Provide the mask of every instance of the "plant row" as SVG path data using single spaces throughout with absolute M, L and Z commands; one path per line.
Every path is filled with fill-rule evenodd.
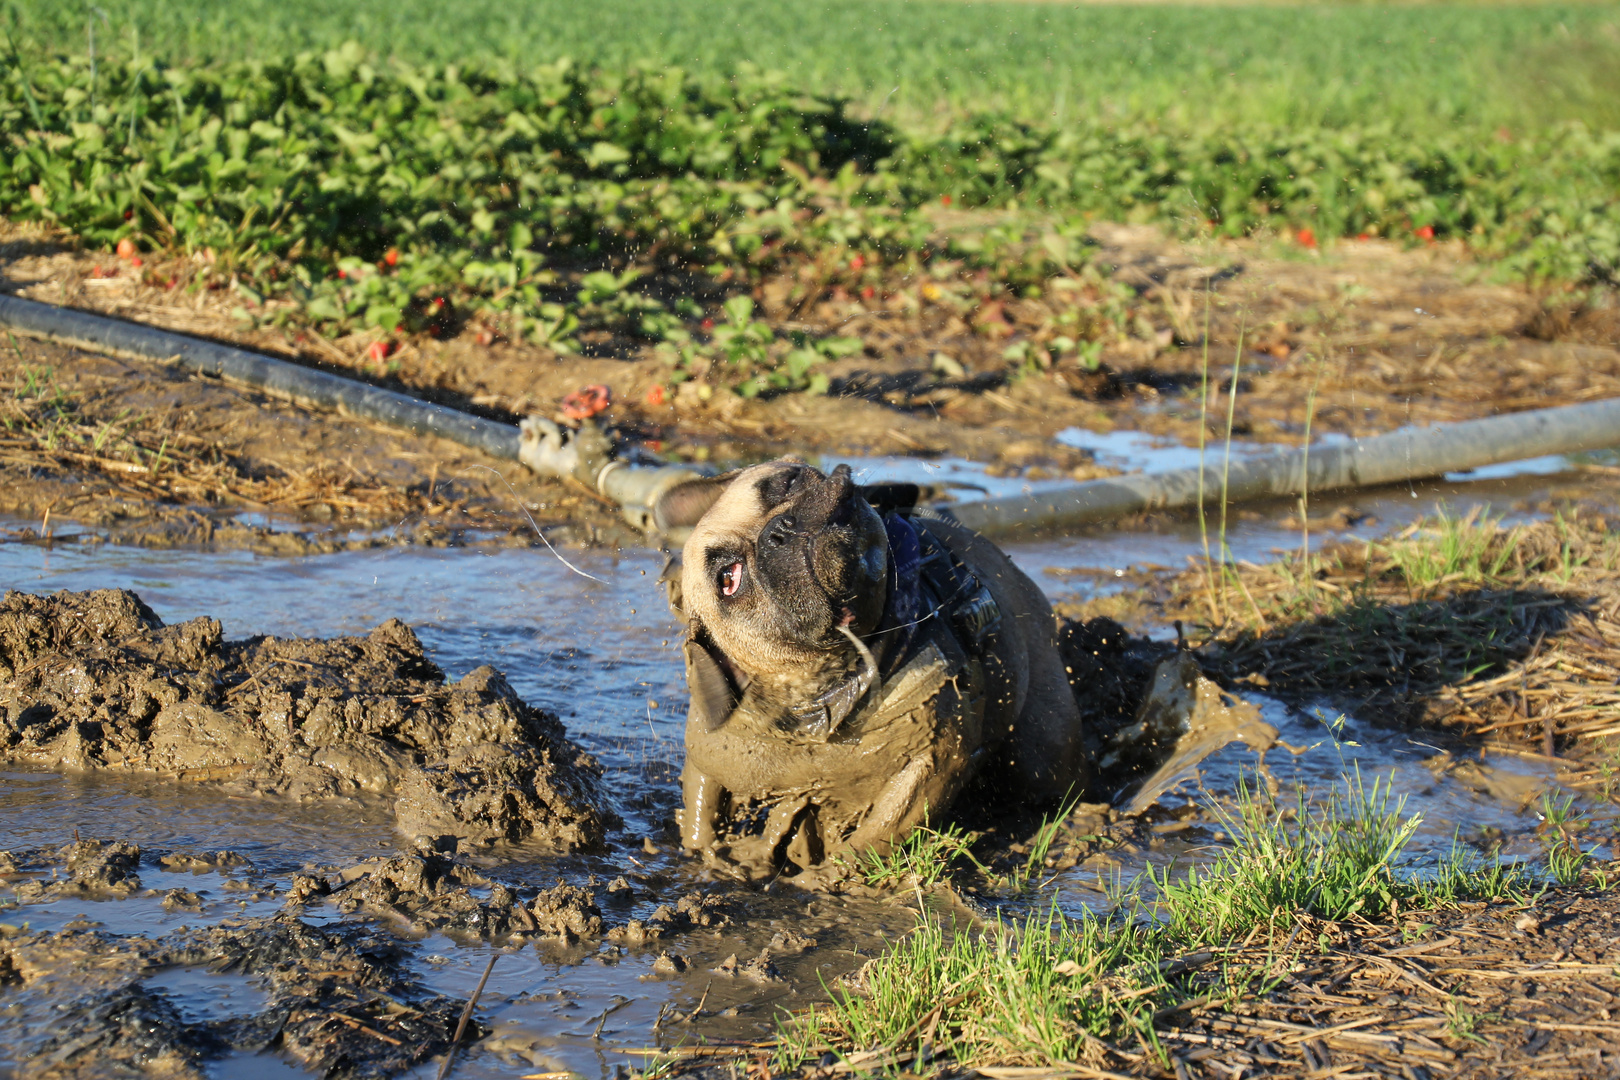
M 994 116 L 971 117 L 943 133 L 910 133 L 855 117 L 843 101 L 799 93 L 768 75 L 705 79 L 680 71 L 586 71 L 565 61 L 522 68 L 501 60 L 463 66 L 375 66 L 354 44 L 322 54 L 213 66 L 171 66 L 146 56 L 117 60 L 13 54 L 0 77 L 0 209 L 12 217 L 53 221 L 91 244 L 204 255 L 253 302 L 275 297 L 325 333 L 441 333 L 473 317 L 511 335 L 572 349 L 582 328 L 604 328 L 749 365 L 754 390 L 810 386 L 812 364 L 845 346 L 750 337 L 753 320 L 734 310 L 728 342 L 710 342 L 700 306 L 650 286 L 649 273 L 707 271 L 735 291 L 788 264 L 816 261 L 857 289 L 888 284 L 943 256 L 1022 287 L 1076 266 L 1074 248 L 940 240 L 928 207 L 1020 207 L 1066 223 L 1072 238 L 1092 219 L 1145 220 L 1235 236 L 1273 228 L 1304 236 L 1458 237 L 1522 274 L 1562 280 L 1612 280 L 1620 270 L 1620 135 L 1570 126 L 1518 143 L 1470 131 L 1413 142 L 1387 126 L 1343 130 L 1240 127 L 1193 131 L 1088 122 L 1044 129 Z

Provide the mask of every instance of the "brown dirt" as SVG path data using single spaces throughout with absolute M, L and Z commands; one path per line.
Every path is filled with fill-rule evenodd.
M 1620 938 L 1615 937 L 1620 892 L 1570 889 L 1544 894 L 1527 907 L 1512 903 L 1464 904 L 1457 909 L 1409 914 L 1398 925 L 1302 923 L 1300 940 L 1315 935 L 1315 945 L 1272 963 L 1277 986 L 1232 1010 L 1196 1009 L 1161 1030 L 1160 1037 L 1179 1065 L 1176 1076 L 1250 1076 L 1487 1077 L 1594 1078 L 1614 1075 L 1620 1064 L 1620 1025 L 1609 1012 L 1620 1000 Z M 1159 1069 L 1127 1066 L 1120 1071 L 1160 1076 Z
M 40 597 L 10 591 L 0 603 L 0 667 L 7 721 L 0 729 L 0 760 L 66 770 L 116 769 L 159 773 L 181 780 L 222 782 L 240 793 L 304 799 L 377 796 L 392 798 L 397 825 L 404 835 L 440 847 L 477 849 L 501 841 L 533 840 L 566 849 L 599 845 L 614 821 L 597 788 L 600 766 L 569 741 L 557 717 L 526 706 L 493 668 L 481 667 L 449 686 L 408 626 L 390 619 L 362 638 L 223 640 L 219 621 L 203 617 L 169 628 L 134 594 L 121 589 Z
M 906 1075 L 1014 1080 L 1105 1080 L 1126 1077 L 1226 1080 L 1231 1077 L 1435 1080 L 1441 1077 L 1595 1080 L 1620 1070 L 1620 1024 L 1611 1014 L 1620 998 L 1619 889 L 1568 888 L 1549 890 L 1526 902 L 1467 903 L 1443 910 L 1406 912 L 1390 923 L 1331 922 L 1290 915 L 1295 931 L 1276 941 L 1255 940 L 1174 960 L 1181 972 L 1235 962 L 1252 964 L 1265 980 L 1239 993 L 1216 984 L 1211 995 L 1155 1017 L 1154 1035 L 1170 1066 L 1142 1040 L 1129 1047 L 1095 1040 L 1080 1061 L 1044 1066 L 972 1069 L 941 1059 L 919 1069 L 914 1061 Z M 672 1050 L 659 1074 L 728 1080 L 769 1075 L 770 1046 Z M 894 1070 L 895 1055 L 874 1049 L 865 1070 L 833 1056 L 791 1075 L 800 1080 L 826 1080 Z
M 0 248 L 0 286 L 33 298 L 100 311 L 301 359 L 502 418 L 551 412 L 564 394 L 592 381 L 610 384 L 616 395 L 612 417 L 627 434 L 674 456 L 722 461 L 757 459 L 791 449 L 823 453 L 958 454 L 1018 469 L 1096 475 L 1085 454 L 1048 441 L 1063 427 L 1138 429 L 1192 440 L 1204 418 L 1199 399 L 1207 286 L 1211 383 L 1225 386 L 1240 333 L 1246 344 L 1233 429 L 1256 440 L 1299 440 L 1311 391 L 1317 391 L 1312 429 L 1358 434 L 1620 394 L 1620 310 L 1612 296 L 1539 295 L 1520 285 L 1491 284 L 1461 250 L 1442 245 L 1406 250 L 1385 241 L 1343 242 L 1317 252 L 1274 241 L 1178 243 L 1147 227 L 1098 226 L 1092 267 L 1040 297 L 986 299 L 961 275 L 942 284 L 897 279 L 867 301 L 824 283 L 810 265 L 754 289 L 762 311 L 777 327 L 860 336 L 865 352 L 830 365 L 835 394 L 745 401 L 722 391 L 703 401 L 690 383 L 656 408 L 644 396 L 672 374 L 650 345 L 605 334 L 590 357 L 562 356 L 522 343 L 479 344 L 474 327 L 444 342 L 422 336 L 380 364 L 364 359 L 371 338 L 357 335 L 334 342 L 273 321 L 290 313 L 257 308 L 194 258 L 130 269 L 108 254 L 76 250 L 59 237 L 13 225 Z M 1103 371 L 1087 374 L 1072 362 L 1009 381 L 1003 353 L 1011 343 L 1045 343 L 1064 331 L 1066 318 L 1103 325 Z M 960 234 L 1011 221 L 993 214 L 940 214 L 939 228 Z M 1209 433 L 1223 436 L 1227 401 L 1216 391 L 1207 410 Z M 941 354 L 965 373 L 942 375 L 932 370 Z
M 301 408 L 157 364 L 126 361 L 18 337 L 0 355 L 0 513 L 35 524 L 11 532 L 12 538 L 119 542 L 144 546 L 186 544 L 296 554 L 382 544 L 539 543 L 525 509 L 554 543 L 628 543 L 638 538 L 610 508 L 582 490 L 535 477 L 516 463 L 493 460 L 459 445 Z

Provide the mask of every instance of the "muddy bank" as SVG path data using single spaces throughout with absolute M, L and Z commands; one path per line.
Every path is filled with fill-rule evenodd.
M 483 666 L 448 686 L 409 627 L 390 619 L 366 636 L 325 640 L 260 638 L 226 642 L 218 621 L 203 617 L 169 628 L 134 594 L 120 589 L 39 597 L 12 591 L 0 604 L 0 676 L 5 679 L 6 726 L 0 729 L 0 760 L 72 770 L 112 769 L 161 773 L 183 781 L 217 781 L 235 792 L 297 799 L 376 796 L 392 800 L 397 826 L 405 836 L 450 849 L 532 839 L 567 849 L 599 844 L 615 820 L 599 793 L 600 766 L 568 739 L 558 718 L 525 705 L 496 670 Z
M 540 544 L 535 527 L 561 545 L 637 543 L 638 538 L 615 513 L 581 490 L 538 478 L 514 463 L 493 461 L 456 444 L 375 427 L 335 414 L 315 412 L 153 363 L 126 361 L 20 338 L 0 358 L 0 512 L 32 523 L 3 535 L 10 541 L 245 549 L 268 554 L 301 555 L 389 545 Z
M 152 846 L 86 837 L 63 846 L 0 851 L 0 1015 L 15 1037 L 0 1049 L 0 1073 L 13 1066 L 17 1076 L 226 1075 L 255 1055 L 331 1076 L 393 1075 L 443 1051 L 463 999 L 470 996 L 489 956 L 499 960 L 463 1049 L 465 1075 L 508 1075 L 512 1066 L 580 1069 L 606 1052 L 665 1041 L 751 1039 L 768 1033 L 779 1002 L 793 1007 L 822 996 L 824 982 L 842 976 L 915 922 L 915 913 L 891 900 L 781 895 L 695 880 L 652 851 L 616 860 L 627 872 L 604 881 L 562 861 L 542 865 L 434 854 L 379 857 L 299 870 L 259 867 L 236 852 Z M 537 885 L 523 880 L 554 871 L 570 878 Z
M 155 1076 L 202 1080 L 209 1062 L 232 1055 L 276 1054 L 319 1076 L 388 1077 L 447 1051 L 465 1002 L 430 993 L 401 971 L 401 946 L 362 927 L 322 930 L 289 915 L 235 920 L 213 927 L 179 930 L 157 937 L 128 937 L 85 928 L 35 934 L 13 925 L 0 925 L 0 985 L 12 1035 L 0 1059 L 9 1058 L 18 1080 Z M 209 1002 L 179 992 L 188 987 L 215 995 L 231 990 L 238 1009 L 213 1017 Z M 482 1034 L 475 1022 L 468 1035 Z
M 1192 996 L 1154 1015 L 1135 1042 L 1087 1039 L 1073 1061 L 1041 1060 L 1037 1032 L 1008 1033 L 1003 1052 L 972 1066 L 953 1059 L 954 1040 L 941 1028 L 939 1042 L 914 1051 L 915 1030 L 899 1034 L 895 1044 L 842 1050 L 780 1075 L 815 1080 L 905 1068 L 917 1075 L 983 1077 L 993 1080 L 1033 1077 L 1353 1077 L 1433 1080 L 1442 1077 L 1592 1079 L 1613 1076 L 1620 1067 L 1620 1026 L 1610 1014 L 1620 987 L 1620 940 L 1614 936 L 1620 896 L 1613 888 L 1565 887 L 1519 898 L 1403 912 L 1394 919 L 1330 921 L 1289 913 L 1279 935 L 1251 934 L 1248 940 L 1176 957 L 1164 965 Z M 714 1064 L 716 1054 L 673 1053 L 659 1075 L 692 1075 L 714 1080 L 761 1068 L 768 1051 L 732 1050 L 724 1064 Z M 1222 981 L 1233 967 L 1245 970 L 1239 985 Z M 1110 979 L 1099 979 L 1097 989 L 1106 1002 Z
M 1176 1063 L 1201 1075 L 1292 1076 L 1352 1073 L 1381 1076 L 1556 1077 L 1611 1077 L 1620 1067 L 1620 1026 L 1609 1013 L 1619 991 L 1620 941 L 1614 936 L 1620 897 L 1613 889 L 1560 889 L 1524 902 L 1473 903 L 1446 910 L 1408 913 L 1394 925 L 1314 922 L 1300 928 L 1317 936 L 1311 947 L 1278 958 L 1271 968 L 1276 986 L 1232 1004 L 1213 1004 L 1179 1014 L 1158 1033 Z M 1119 1062 L 1118 1071 L 1134 1075 L 1161 1075 L 1147 1062 Z

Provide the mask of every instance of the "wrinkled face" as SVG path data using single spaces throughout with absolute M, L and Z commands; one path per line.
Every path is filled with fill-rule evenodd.
M 827 475 L 800 463 L 777 462 L 748 468 L 736 476 L 698 522 L 684 548 L 681 584 L 683 606 L 736 667 L 752 675 L 783 674 L 841 653 L 850 646 L 836 628 L 842 623 L 859 635 L 874 631 L 883 611 L 887 570 L 887 540 L 881 518 L 857 491 L 846 464 Z

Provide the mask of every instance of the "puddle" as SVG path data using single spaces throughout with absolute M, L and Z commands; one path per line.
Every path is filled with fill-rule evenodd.
M 1402 857 L 1401 870 L 1422 874 L 1459 846 L 1497 853 L 1505 863 L 1537 864 L 1545 860 L 1545 846 L 1533 832 L 1542 794 L 1561 792 L 1555 767 L 1547 762 L 1503 753 L 1480 754 L 1442 736 L 1385 729 L 1325 710 L 1295 710 L 1262 695 L 1248 694 L 1248 700 L 1259 707 L 1261 718 L 1278 730 L 1278 743 L 1264 755 L 1265 774 L 1261 774 L 1261 756 L 1237 742 L 1212 755 L 1159 798 L 1160 806 L 1172 809 L 1213 797 L 1228 799 L 1243 782 L 1252 790 L 1269 774 L 1284 806 L 1293 806 L 1296 790 L 1319 792 L 1343 786 L 1357 777 L 1369 792 L 1375 781 L 1390 793 L 1386 808 L 1421 820 Z M 1108 891 L 1141 875 L 1148 867 L 1189 866 L 1210 860 L 1220 851 L 1220 824 L 1205 820 L 1180 831 L 1168 831 L 1149 848 L 1111 851 L 1112 864 L 1080 866 L 1047 878 L 1039 903 L 1052 902 L 1072 915 L 1105 907 Z M 1607 844 L 1592 850 L 1595 857 L 1609 858 Z
M 1128 472 L 1159 473 L 1179 469 L 1196 469 L 1200 462 L 1200 449 L 1168 438 L 1131 430 L 1096 432 L 1080 428 L 1066 428 L 1053 437 L 1062 444 L 1092 452 L 1098 463 Z M 1583 464 L 1613 465 L 1620 457 L 1620 450 L 1606 450 L 1569 455 L 1551 455 L 1444 474 L 1449 482 L 1466 482 L 1552 475 L 1567 472 Z M 1298 447 L 1294 445 L 1233 440 L 1230 445 L 1231 461 L 1236 462 Z M 1221 469 L 1228 451 L 1225 439 L 1208 442 L 1202 454 L 1205 468 Z M 1343 445 L 1351 439 L 1340 433 L 1325 433 L 1312 442 L 1312 450 Z
M 219 1059 L 204 1064 L 203 1072 L 212 1080 L 308 1080 L 313 1074 L 271 1054 L 232 1053 Z
M 561 714 L 571 735 L 602 760 L 625 827 L 606 852 L 561 857 L 511 848 L 474 862 L 491 880 L 522 889 L 591 882 L 609 925 L 621 926 L 690 891 L 727 889 L 656 841 L 675 806 L 686 698 L 675 624 L 655 583 L 663 556 L 647 550 L 568 553 L 589 581 L 543 550 L 382 548 L 292 559 L 228 552 L 0 544 L 0 581 L 30 592 L 118 587 L 134 589 L 170 624 L 204 614 L 221 619 L 227 637 L 361 634 L 391 616 L 407 621 L 452 680 L 487 662 L 501 668 L 523 699 Z M 495 1034 L 458 1058 L 457 1077 L 510 1077 L 516 1070 L 606 1076 L 641 1061 L 628 1050 L 706 1039 L 750 1039 L 768 1033 L 779 1009 L 801 1006 L 913 923 L 901 904 L 785 892 L 750 893 L 731 926 L 689 930 L 642 948 L 590 941 L 571 948 L 544 943 L 501 952 L 479 1010 Z M 234 887 L 249 878 L 285 889 L 295 872 L 399 853 L 389 807 L 344 801 L 302 805 L 126 776 L 55 774 L 12 769 L 0 774 L 0 848 L 62 846 L 74 835 L 127 838 L 148 851 L 139 868 L 144 894 L 122 901 L 63 900 L 0 911 L 0 921 L 51 929 L 92 922 L 109 933 L 155 935 L 278 910 L 281 901 Z M 1416 866 L 1489 828 L 1502 830 L 1505 857 L 1540 858 L 1532 803 L 1554 780 L 1544 763 L 1494 755 L 1477 764 L 1449 744 L 1347 718 L 1340 728 L 1257 695 L 1253 699 L 1282 742 L 1265 755 L 1271 775 L 1285 791 L 1300 782 L 1319 790 L 1359 766 L 1365 779 L 1393 775 L 1393 789 L 1424 822 L 1409 852 Z M 1009 547 L 1012 557 L 1052 595 L 1096 595 L 1118 587 L 1115 572 L 1151 565 L 1178 567 L 1203 548 L 1196 521 L 1170 519 L 1145 532 L 1105 531 Z M 1458 513 L 1488 503 L 1496 514 L 1546 494 L 1552 472 L 1525 469 L 1312 500 L 1312 516 L 1352 506 L 1366 524 L 1338 530 L 1379 537 L 1446 503 Z M 1099 903 L 1106 882 L 1156 863 L 1207 857 L 1215 840 L 1202 825 L 1121 856 L 1115 866 L 1084 865 L 1056 874 L 1045 893 L 1072 910 Z M 433 992 L 468 997 L 495 946 L 433 933 L 403 938 L 409 975 Z M 214 1020 L 256 1009 L 252 981 L 171 968 L 144 978 L 145 985 Z M 1029 480 L 990 477 L 974 462 L 871 458 L 853 462 L 860 478 L 972 485 L 991 496 L 1035 489 Z M 1233 513 L 1226 538 L 1235 557 L 1260 561 L 1301 542 L 1273 509 Z M 1258 764 L 1254 752 L 1236 743 L 1207 760 L 1163 801 L 1190 800 L 1199 787 L 1227 794 Z M 1175 468 L 1188 451 L 1124 433 L 1095 438 L 1084 444 L 1144 468 Z M 255 873 L 174 872 L 157 865 L 154 856 L 179 848 L 237 851 L 255 863 Z M 209 1076 L 282 1078 L 307 1075 L 275 1055 L 237 1053 L 209 1064 Z M 724 967 L 731 954 L 747 962 L 780 932 L 815 939 L 815 947 L 772 951 L 776 981 L 755 981 Z M 200 894 L 202 911 L 164 909 L 162 895 L 175 887 Z M 300 918 L 335 925 L 349 919 L 333 904 L 310 903 Z M 633 878 L 630 894 L 608 893 L 604 884 L 623 873 Z M 407 1075 L 433 1076 L 436 1062 Z
M 187 1023 L 204 1023 L 255 1014 L 264 1008 L 269 996 L 254 980 L 245 976 L 214 972 L 192 967 L 171 967 L 139 981 L 147 991 L 159 992 L 173 1004 Z
M 1127 472 L 1159 473 L 1184 468 L 1197 468 L 1200 462 L 1200 450 L 1195 446 L 1188 446 L 1167 438 L 1133 430 L 1119 430 L 1103 433 L 1080 428 L 1067 428 L 1054 437 L 1060 443 L 1095 453 L 1097 463 Z M 1230 447 L 1231 460 L 1235 462 L 1275 451 L 1276 445 L 1233 440 Z M 1206 445 L 1203 454 L 1205 469 L 1219 469 L 1225 460 L 1227 447 L 1224 441 Z
M 966 501 L 1026 494 L 1071 486 L 1075 481 L 1066 477 L 1033 480 L 1018 476 L 992 476 L 983 463 L 950 457 L 924 458 L 897 456 L 839 457 L 835 461 L 849 464 L 857 483 L 870 483 L 882 481 L 914 483 L 942 488 L 949 501 Z M 824 462 L 830 467 L 834 459 Z

